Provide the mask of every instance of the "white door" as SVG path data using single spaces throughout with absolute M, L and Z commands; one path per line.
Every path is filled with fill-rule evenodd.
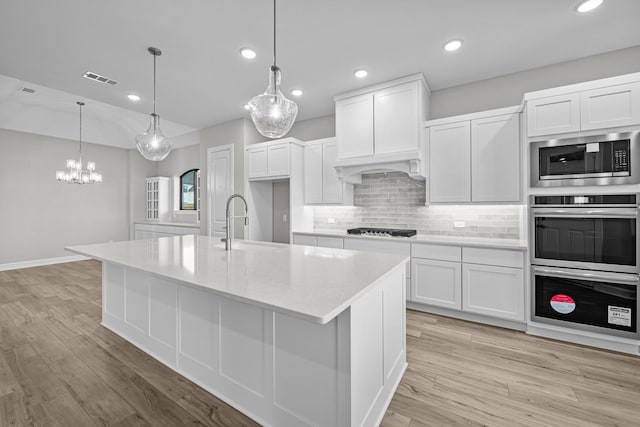
M 219 237 L 221 238 L 225 236 L 226 205 L 227 198 L 233 193 L 233 144 L 208 149 L 208 232 L 209 236 Z

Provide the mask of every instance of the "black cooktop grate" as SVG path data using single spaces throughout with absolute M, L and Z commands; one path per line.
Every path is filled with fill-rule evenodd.
M 417 231 L 413 229 L 396 229 L 380 228 L 362 227 L 357 228 L 347 229 L 347 234 L 358 235 L 369 235 L 380 236 L 403 237 L 411 237 L 416 235 Z

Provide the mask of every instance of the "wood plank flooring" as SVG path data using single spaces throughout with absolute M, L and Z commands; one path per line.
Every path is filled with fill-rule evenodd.
M 196 426 L 256 426 L 254 422 L 101 326 L 101 266 L 96 260 L 0 272 L 0 426 Z M 408 369 L 383 421 L 382 426 L 403 427 L 475 425 L 500 426 L 640 426 L 640 357 L 632 356 L 529 336 L 519 332 L 412 311 L 407 311 Z

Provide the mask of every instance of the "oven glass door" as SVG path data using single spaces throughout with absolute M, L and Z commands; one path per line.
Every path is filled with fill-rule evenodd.
M 562 269 L 550 269 L 542 267 L 533 267 L 533 320 L 586 330 L 633 338 L 638 338 L 638 276 L 614 273 L 591 272 L 582 270 Z
M 607 214 L 601 214 L 598 210 L 577 208 L 571 209 L 534 209 L 532 230 L 534 243 L 533 264 L 583 268 L 634 273 L 638 273 L 637 209 L 625 209 L 607 210 Z

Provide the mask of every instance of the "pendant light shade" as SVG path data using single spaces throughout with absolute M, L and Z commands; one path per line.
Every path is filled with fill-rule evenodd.
M 270 138 L 277 138 L 285 136 L 288 133 L 296 119 L 298 108 L 295 102 L 286 98 L 283 94 L 280 88 L 281 80 L 281 74 L 280 69 L 276 64 L 276 0 L 274 0 L 273 15 L 273 26 L 274 34 L 273 41 L 274 59 L 269 71 L 269 85 L 264 93 L 254 97 L 248 104 L 252 120 L 257 130 L 264 136 Z
M 160 161 L 166 158 L 170 152 L 172 147 L 173 141 L 164 136 L 160 128 L 160 117 L 156 113 L 156 58 L 161 55 L 161 50 L 149 46 L 148 51 L 153 56 L 154 64 L 154 105 L 153 112 L 150 116 L 150 125 L 146 132 L 140 135 L 136 136 L 136 145 L 139 151 L 146 159 L 154 161 Z

